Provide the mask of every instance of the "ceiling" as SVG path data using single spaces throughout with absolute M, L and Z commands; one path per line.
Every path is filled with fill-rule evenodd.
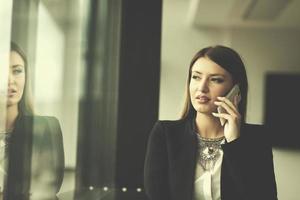
M 41 0 L 41 3 L 43 3 L 53 18 L 54 20 L 63 30 L 71 27 L 75 24 L 79 22 L 77 21 L 80 20 L 83 14 L 87 14 L 84 12 L 86 8 L 83 0 Z
M 224 28 L 245 28 L 249 27 L 254 28 L 285 28 L 300 29 L 300 0 L 190 0 L 188 19 L 190 24 L 201 28 L 205 27 Z

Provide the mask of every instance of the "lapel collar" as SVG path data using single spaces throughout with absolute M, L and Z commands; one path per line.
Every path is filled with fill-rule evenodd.
M 23 194 L 28 194 L 30 187 L 31 168 L 32 134 L 32 117 L 23 116 L 19 116 L 16 121 L 16 125 L 11 137 L 11 141 L 8 150 L 8 172 L 6 195 L 7 199 L 15 199 L 16 195 Z
M 171 177 L 171 184 L 173 187 L 173 194 L 175 194 L 171 199 L 178 200 L 183 200 L 181 199 L 189 200 L 193 199 L 194 188 L 195 172 L 197 153 L 197 139 L 193 127 L 194 120 L 185 120 L 184 127 L 178 134 L 177 136 L 175 148 L 173 152 L 175 152 L 173 164 L 171 166 L 172 170 Z

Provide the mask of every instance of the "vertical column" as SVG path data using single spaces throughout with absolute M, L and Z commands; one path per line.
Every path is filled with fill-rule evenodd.
M 76 197 L 80 197 L 91 189 L 97 192 L 105 192 L 101 189 L 106 188 L 105 191 L 110 191 L 114 188 L 116 147 L 117 127 L 118 90 L 119 74 L 119 46 L 120 24 L 121 0 L 92 0 L 90 3 L 89 19 L 87 35 L 87 45 L 85 75 L 85 84 L 83 93 L 80 100 L 78 141 L 77 150 L 76 185 Z
M 77 159 L 76 186 L 79 198 L 85 190 L 92 190 L 99 197 L 104 192 L 113 190 L 116 199 L 146 199 L 143 190 L 143 176 L 144 160 L 148 135 L 158 116 L 160 68 L 161 17 L 162 4 L 161 0 L 95 0 L 91 2 L 87 58 L 85 96 L 81 99 Z
M 127 188 L 127 192 L 133 195 L 126 195 L 121 191 L 117 193 L 120 199 L 143 199 L 138 193 L 140 187 L 143 192 L 143 174 L 144 160 L 148 136 L 155 122 L 158 118 L 159 94 L 160 68 L 161 30 L 162 0 L 122 0 L 122 27 L 121 32 L 120 65 L 119 89 L 118 120 L 117 150 L 116 169 L 116 184 L 118 188 Z

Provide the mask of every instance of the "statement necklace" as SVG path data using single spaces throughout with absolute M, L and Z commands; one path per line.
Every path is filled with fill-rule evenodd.
M 197 134 L 198 138 L 198 151 L 199 155 L 198 162 L 203 168 L 205 170 L 212 170 L 217 160 L 220 156 L 221 145 L 225 143 L 225 138 L 224 136 L 220 138 L 213 139 L 209 138 L 204 138 Z
M 11 134 L 10 133 L 6 133 L 4 134 L 0 134 L 0 150 L 1 152 L 1 148 L 6 148 L 9 143 Z
M 1 134 L 8 134 L 12 132 L 13 130 L 13 128 L 9 129 L 6 129 L 2 130 L 1 128 L 0 133 Z

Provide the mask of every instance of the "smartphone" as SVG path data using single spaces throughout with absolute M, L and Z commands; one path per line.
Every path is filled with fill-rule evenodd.
M 232 102 L 234 102 L 234 97 L 237 95 L 239 95 L 239 97 L 238 104 L 241 98 L 240 96 L 241 95 L 240 93 L 240 89 L 237 83 L 236 85 L 234 85 L 232 89 L 229 91 L 225 97 L 229 99 Z M 227 113 L 225 109 L 220 106 L 219 105 L 217 109 L 218 113 Z M 226 119 L 222 118 L 220 118 L 220 122 L 222 126 L 224 126 L 226 122 Z

